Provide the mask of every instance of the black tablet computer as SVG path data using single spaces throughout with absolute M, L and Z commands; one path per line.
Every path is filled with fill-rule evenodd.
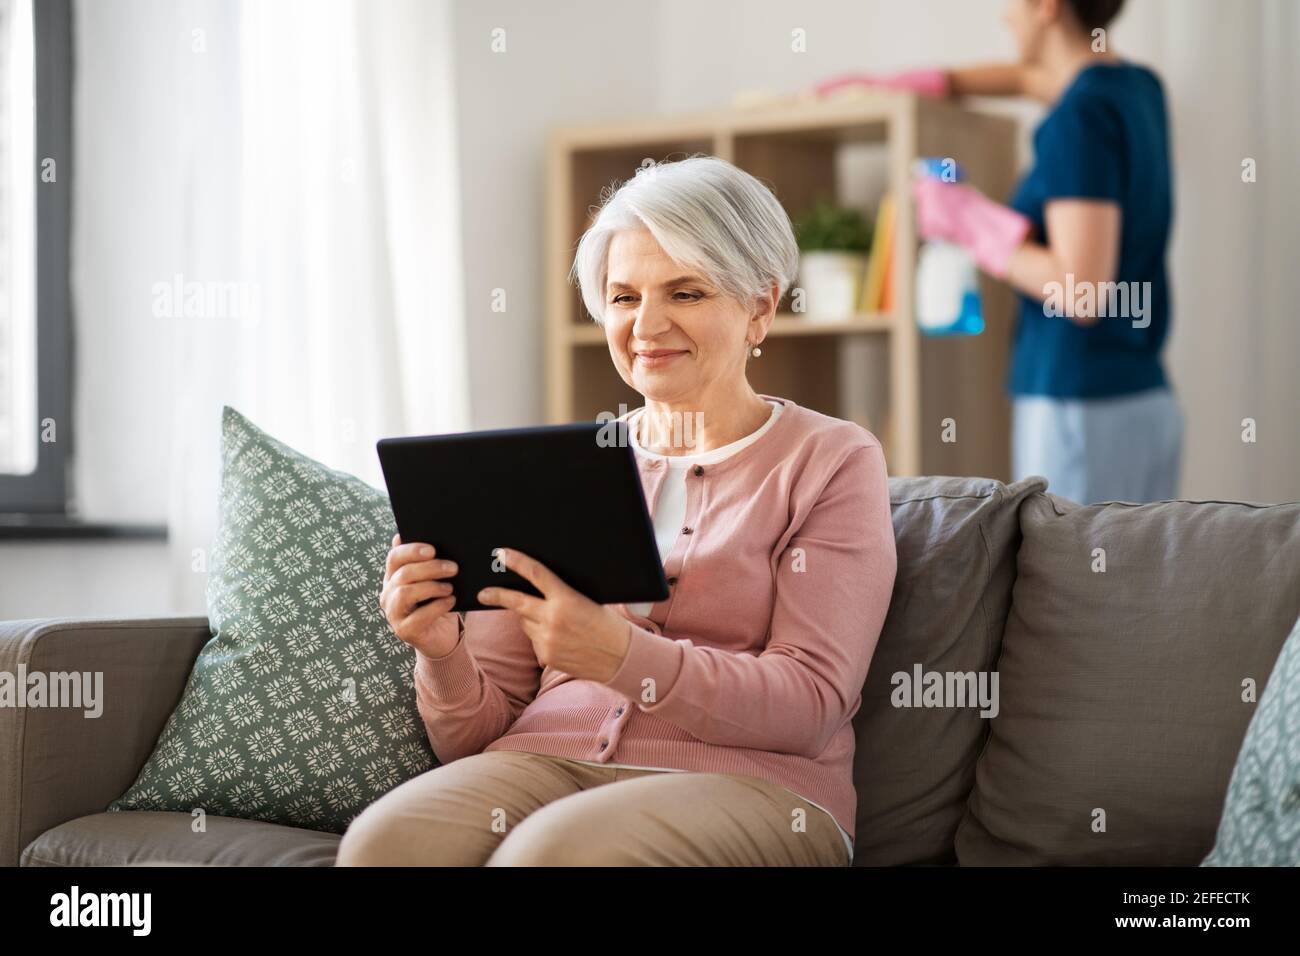
M 507 546 L 536 558 L 574 589 L 600 604 L 666 600 L 669 591 L 625 421 L 613 421 L 384 439 L 376 444 L 401 542 L 432 543 L 438 557 L 456 561 L 459 572 L 451 579 L 457 612 L 497 608 L 480 604 L 476 596 L 483 587 L 498 586 L 538 595 L 537 589 L 513 571 L 494 568 L 494 549 Z

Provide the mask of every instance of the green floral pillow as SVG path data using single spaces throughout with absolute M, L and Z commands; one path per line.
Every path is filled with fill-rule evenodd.
M 1300 866 L 1300 620 L 1297 620 L 1279 655 L 1255 714 L 1250 723 L 1229 785 L 1215 847 L 1201 865 L 1207 866 Z
M 220 518 L 208 579 L 207 602 L 213 637 L 200 652 L 180 702 L 135 783 L 108 810 L 195 810 L 341 833 L 363 808 L 397 785 L 437 765 L 418 714 L 413 681 L 414 652 L 392 634 L 377 603 L 384 562 L 395 529 L 387 496 L 354 477 L 327 468 L 270 437 L 228 406 L 223 410 Z

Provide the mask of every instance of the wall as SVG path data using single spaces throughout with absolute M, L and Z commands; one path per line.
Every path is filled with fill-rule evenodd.
M 165 545 L 153 542 L 95 542 L 0 544 L 0 620 L 62 616 L 133 617 L 170 614 L 176 612 L 203 613 L 203 608 L 174 608 L 167 583 L 171 558 Z

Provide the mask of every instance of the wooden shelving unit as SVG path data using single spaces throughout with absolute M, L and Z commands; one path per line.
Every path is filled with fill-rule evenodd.
M 600 412 L 639 407 L 643 399 L 621 381 L 611 361 L 603 331 L 586 313 L 577 290 L 566 281 L 574 251 L 604 188 L 630 178 L 644 159 L 680 159 L 698 152 L 722 157 L 767 182 L 793 218 L 803 214 L 820 195 L 846 201 L 845 184 L 879 180 L 876 195 L 858 201 L 871 213 L 885 189 L 893 193 L 898 210 L 893 257 L 893 308 L 890 314 L 862 314 L 847 322 L 820 322 L 784 311 L 775 321 L 759 358 L 749 362 L 750 383 L 759 392 L 784 396 L 825 413 L 857 421 L 882 439 L 892 475 L 945 474 L 1009 478 L 1009 404 L 1004 387 L 1014 297 L 1004 285 L 983 280 L 986 330 L 979 336 L 933 337 L 920 334 L 911 314 L 917 244 L 909 188 L 913 159 L 922 156 L 954 157 L 973 183 L 993 197 L 1007 196 L 1015 173 L 1015 122 L 907 93 L 879 93 L 843 100 L 799 102 L 758 109 L 733 109 L 681 117 L 561 128 L 553 132 L 549 147 L 546 231 L 547 419 L 554 423 L 595 418 Z M 943 442 L 944 419 L 955 421 L 956 442 Z

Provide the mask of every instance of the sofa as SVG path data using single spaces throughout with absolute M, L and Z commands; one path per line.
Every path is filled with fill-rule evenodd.
M 1300 612 L 1300 505 L 1187 500 L 1082 506 L 1051 494 L 1041 477 L 1008 484 L 980 477 L 891 478 L 891 502 L 900 562 L 892 602 L 853 721 L 857 743 L 853 773 L 859 798 L 855 865 L 1197 865 L 1212 848 L 1237 752 L 1285 637 Z M 197 655 L 211 636 L 205 616 L 124 620 L 31 620 L 0 623 L 0 670 L 103 672 L 104 712 L 94 720 L 73 709 L 0 707 L 0 865 L 57 866 L 172 864 L 328 866 L 333 862 L 340 835 L 210 814 L 200 827 L 189 813 L 104 811 L 135 779 L 178 701 Z

